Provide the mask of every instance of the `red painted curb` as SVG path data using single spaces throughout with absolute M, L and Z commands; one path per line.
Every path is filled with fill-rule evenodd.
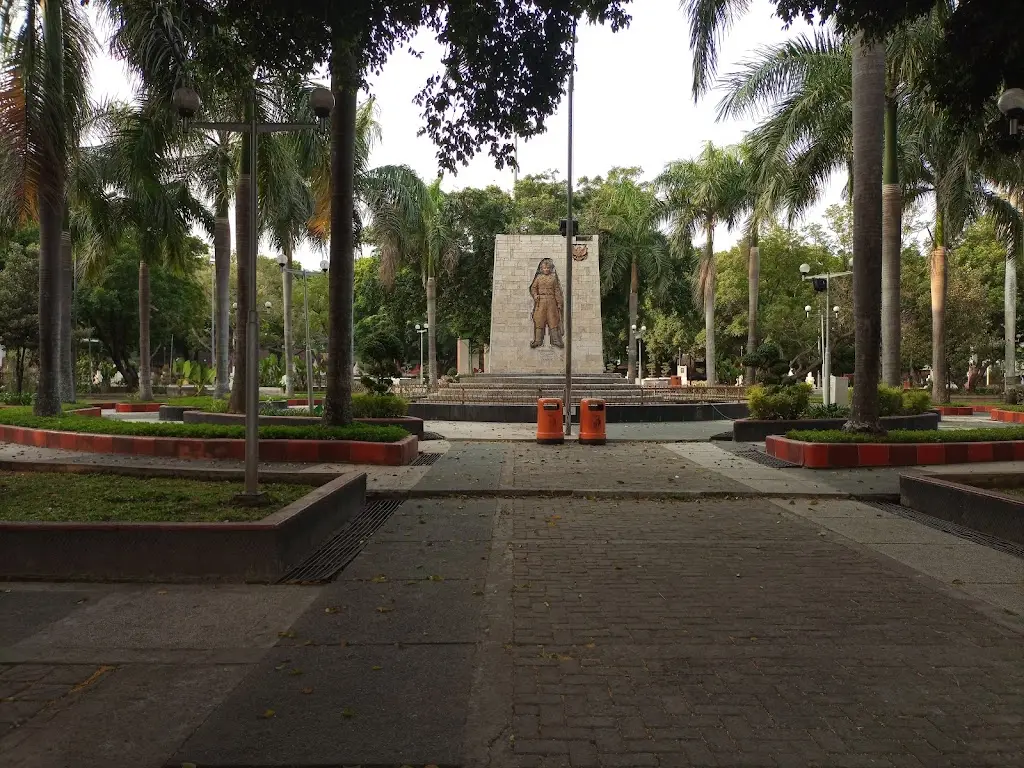
M 289 407 L 296 406 L 308 406 L 308 398 L 292 398 L 287 400 L 288 405 Z M 314 399 L 314 406 L 317 405 L 323 404 L 324 400 L 322 398 L 318 399 Z
M 1024 441 L 1001 441 L 946 443 L 812 443 L 793 440 L 780 436 L 769 436 L 766 440 L 766 451 L 769 455 L 809 468 L 835 468 L 880 467 L 973 463 L 1024 460 Z
M 244 440 L 223 438 L 207 439 L 142 436 L 101 435 L 33 429 L 0 425 L 0 442 L 86 452 L 107 453 L 168 458 L 221 459 L 244 460 Z M 410 435 L 394 443 L 336 440 L 291 440 L 287 439 L 261 440 L 259 446 L 260 460 L 274 462 L 294 462 L 349 463 L 400 466 L 412 463 L 418 455 L 418 438 Z
M 124 402 L 120 402 L 115 405 L 116 412 L 121 413 L 147 413 L 158 412 L 162 403 L 152 403 L 148 402 L 142 403 Z
M 100 406 L 94 406 L 71 410 L 71 415 L 86 417 L 102 417 L 102 410 Z

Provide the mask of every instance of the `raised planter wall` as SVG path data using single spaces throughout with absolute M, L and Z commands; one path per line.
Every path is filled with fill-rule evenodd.
M 763 442 L 769 435 L 783 435 L 794 430 L 842 430 L 847 418 L 831 419 L 762 420 L 746 419 L 738 419 L 733 422 L 733 439 L 737 442 Z M 886 430 L 931 430 L 938 429 L 940 415 L 932 410 L 926 413 L 909 416 L 893 416 L 880 418 L 883 426 Z
M 659 403 L 640 405 L 608 405 L 606 409 L 607 423 L 681 422 L 737 419 L 747 416 L 750 410 L 745 402 L 726 403 Z M 409 407 L 409 414 L 427 421 L 469 421 L 511 423 L 536 423 L 536 404 L 479 404 L 412 402 Z M 578 421 L 578 416 L 574 415 L 574 422 Z
M 362 509 L 365 499 L 366 475 L 339 477 L 260 521 L 245 523 L 112 523 L 0 522 L 0 578 L 13 579 L 142 581 L 237 581 L 266 583 L 275 581 L 301 562 Z
M 1024 423 L 1024 412 L 1003 410 L 994 408 L 990 412 L 990 417 L 992 420 L 1009 423 Z
M 780 436 L 769 436 L 765 441 L 767 454 L 807 468 L 838 468 L 927 465 L 1024 460 L 1024 441 L 1003 441 L 948 443 L 812 443 L 793 440 Z
M 353 421 L 381 426 L 399 426 L 418 438 L 422 438 L 424 430 L 423 420 L 419 418 L 407 416 L 403 417 L 377 418 L 357 418 Z M 183 414 L 183 422 L 190 423 L 225 424 L 234 425 L 243 424 L 245 419 L 244 414 L 233 414 L 211 413 L 195 410 L 190 410 Z M 296 426 L 314 426 L 322 423 L 322 419 L 314 416 L 270 416 L 260 415 L 259 420 L 259 425 Z
M 115 404 L 115 409 L 117 413 L 151 413 L 158 412 L 163 404 L 152 402 L 120 402 Z
M 946 475 L 939 477 L 919 475 L 900 475 L 900 503 L 919 512 L 1016 543 L 1024 545 L 1024 499 L 990 489 L 974 487 L 957 481 L 974 480 L 968 476 Z
M 33 429 L 0 425 L 0 442 L 76 451 L 174 458 L 244 460 L 244 440 L 231 438 L 200 439 L 190 438 L 101 435 Z M 268 462 L 293 462 L 346 463 L 388 465 L 406 465 L 415 460 L 418 454 L 418 438 L 411 435 L 393 443 L 335 440 L 265 439 L 259 441 L 259 459 Z

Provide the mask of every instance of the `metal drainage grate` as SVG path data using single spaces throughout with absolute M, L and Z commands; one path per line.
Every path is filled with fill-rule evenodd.
M 401 505 L 402 500 L 378 500 L 367 503 L 358 515 L 354 518 L 340 531 L 326 542 L 305 561 L 281 578 L 281 583 L 304 584 L 329 582 L 360 553 L 370 537 L 386 523 L 389 518 Z
M 744 446 L 725 448 L 740 457 L 768 467 L 784 469 L 787 468 L 795 468 L 800 466 L 770 455 L 756 448 Z
M 445 454 L 439 453 L 433 453 L 425 452 L 419 454 L 417 458 L 412 462 L 411 466 L 427 466 L 432 465 Z
M 1024 559 L 1024 546 L 987 534 L 983 533 L 955 523 L 940 519 L 894 503 L 877 501 L 865 501 L 867 505 L 922 524 L 931 528 L 954 535 L 1005 553 Z

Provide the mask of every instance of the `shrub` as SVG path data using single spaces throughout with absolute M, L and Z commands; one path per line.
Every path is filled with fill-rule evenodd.
M 741 361 L 744 365 L 754 368 L 754 379 L 759 384 L 780 384 L 789 372 L 789 361 L 783 358 L 778 347 L 771 343 L 765 342 L 760 345 L 757 350 L 744 356 Z M 731 379 L 722 377 L 726 382 Z
M 29 408 L 13 408 L 0 411 L 0 424 L 36 429 L 43 429 L 107 435 L 150 436 L 208 439 L 219 438 L 244 438 L 244 426 L 159 422 L 126 421 L 66 415 L 59 417 L 35 417 Z M 290 426 L 261 426 L 259 432 L 262 439 L 354 440 L 385 443 L 396 442 L 407 436 L 408 432 L 400 427 L 358 423 L 342 427 L 329 427 L 314 425 L 300 427 Z
M 808 409 L 812 388 L 806 383 L 785 385 L 755 385 L 748 390 L 749 407 L 752 418 L 760 420 L 784 420 L 800 418 Z
M 835 404 L 825 405 L 821 403 L 814 403 L 809 406 L 806 415 L 807 418 L 816 419 L 826 419 L 845 418 L 849 416 L 850 410 L 848 407 Z
M 927 412 L 931 406 L 930 394 L 926 391 L 920 390 L 907 390 L 902 393 L 902 413 L 909 415 L 914 415 Z
M 881 384 L 878 386 L 879 416 L 883 417 L 899 415 L 902 411 L 903 407 L 903 394 L 902 389 Z
M 217 398 L 210 396 L 187 396 L 172 398 L 167 401 L 169 405 L 195 408 L 206 412 L 217 413 L 227 413 L 229 400 L 225 398 Z
M 786 438 L 807 442 L 824 443 L 935 443 L 1024 441 L 1024 427 L 989 427 L 985 428 L 945 430 L 892 430 L 883 435 L 875 435 L 859 433 L 848 433 L 841 430 L 796 430 L 788 432 Z
M 353 418 L 391 418 L 408 415 L 408 401 L 398 396 L 387 394 L 357 394 L 352 396 Z
M 0 393 L 0 405 L 27 406 L 32 405 L 33 399 L 32 393 L 28 392 L 20 393 Z

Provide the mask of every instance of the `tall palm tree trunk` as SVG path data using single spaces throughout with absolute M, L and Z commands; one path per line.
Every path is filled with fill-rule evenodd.
M 935 245 L 931 256 L 930 275 L 932 326 L 932 399 L 936 404 L 949 402 L 949 391 L 947 385 L 947 378 L 945 317 L 947 293 L 947 252 L 945 244 L 945 225 L 944 216 L 940 209 L 936 214 Z M 939 201 L 936 206 L 942 206 Z
M 854 41 L 853 66 L 853 155 L 855 159 L 853 171 L 853 293 L 855 332 L 855 384 L 848 430 L 880 432 L 878 390 L 880 367 L 882 252 L 882 183 L 885 98 L 885 44 L 870 44 L 861 33 Z
M 893 98 L 888 98 L 884 117 L 885 139 L 882 198 L 882 382 L 891 386 L 899 386 L 901 382 L 901 317 L 900 286 L 902 231 L 902 199 L 898 167 L 897 144 L 897 104 Z
M 39 203 L 40 250 L 39 263 L 39 345 L 38 349 L 39 375 L 34 413 L 39 416 L 55 416 L 61 414 L 60 381 L 60 315 L 59 304 L 61 285 L 62 195 L 56 191 L 42 194 Z M 59 173 L 45 167 L 40 169 L 40 181 L 62 190 L 63 184 L 60 178 L 51 178 Z
M 435 277 L 429 276 L 426 282 L 426 293 L 428 336 L 428 363 L 429 385 L 431 390 L 436 389 L 438 379 L 437 366 L 436 323 L 436 284 Z
M 637 377 L 637 343 L 634 329 L 637 325 L 638 315 L 638 264 L 634 258 L 631 265 L 629 304 L 629 321 L 627 367 L 627 379 L 631 384 Z
M 250 301 L 256 298 L 249 296 L 248 286 L 251 218 L 256 213 L 251 210 L 250 186 L 253 182 L 250 154 L 251 139 L 248 133 L 243 133 L 241 144 L 241 165 L 236 187 L 235 207 L 236 211 L 236 282 L 237 306 L 234 347 L 234 375 L 229 403 L 229 411 L 233 413 L 246 413 L 246 337 Z M 251 100 L 246 107 L 246 120 L 251 121 Z
M 1015 241 L 1008 252 L 1005 264 L 1004 289 L 1004 340 L 1005 348 L 1004 371 L 1004 388 L 1009 389 L 1017 386 L 1016 363 L 1016 324 L 1017 270 L 1016 258 L 1019 244 Z
M 705 318 L 706 348 L 706 381 L 708 387 L 713 386 L 717 383 L 716 366 L 715 309 L 716 271 L 713 246 L 714 224 L 710 221 L 707 227 L 707 238 L 705 254 L 704 310 Z
M 143 401 L 153 400 L 150 342 L 150 275 L 148 263 L 144 259 L 140 261 L 139 270 L 138 300 L 139 306 L 139 398 Z
M 62 402 L 75 402 L 74 383 L 74 342 L 72 337 L 73 267 L 71 233 L 66 228 L 68 221 L 68 213 L 65 208 L 64 217 L 64 230 L 61 236 L 61 293 L 59 305 L 60 313 L 60 337 L 59 344 L 60 366 L 60 393 Z
M 339 38 L 335 40 L 331 61 L 331 88 L 335 95 L 335 107 L 331 116 L 331 231 L 330 256 L 328 366 L 323 418 L 326 425 L 344 425 L 352 421 L 352 404 L 353 355 L 352 344 L 354 274 L 354 234 L 353 230 L 355 142 L 359 73 L 354 49 L 348 42 Z
M 748 256 L 748 329 L 746 351 L 748 355 L 753 354 L 757 348 L 757 328 L 759 297 L 759 275 L 760 271 L 759 248 L 759 234 L 756 222 L 751 229 Z M 745 370 L 744 381 L 747 385 L 753 384 L 755 374 L 753 366 L 747 366 Z
M 215 222 L 214 239 L 216 290 L 216 376 L 215 397 L 224 398 L 229 392 L 230 367 L 229 369 L 230 301 L 231 234 L 226 201 L 218 206 Z
M 286 243 L 283 250 L 286 260 L 286 269 L 282 272 L 283 288 L 284 355 L 285 359 L 286 397 L 293 397 L 295 393 L 294 376 L 294 365 L 292 317 L 292 306 L 293 284 L 292 275 L 290 271 L 292 267 L 292 249 L 290 243 Z

